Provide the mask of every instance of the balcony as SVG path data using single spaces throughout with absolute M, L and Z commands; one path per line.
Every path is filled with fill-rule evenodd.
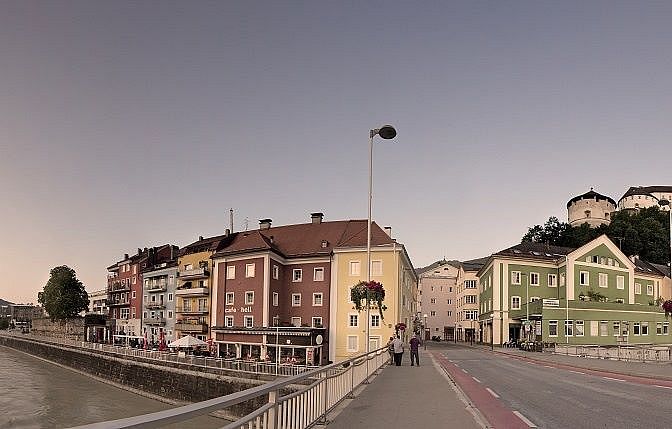
M 151 293 L 154 292 L 165 292 L 167 289 L 167 284 L 163 283 L 161 284 L 150 285 L 146 286 L 146 291 Z
M 126 300 L 109 300 L 108 303 L 108 307 L 126 306 L 130 305 L 130 301 Z
M 208 287 L 192 287 L 189 281 L 189 286 L 180 287 L 174 292 L 178 296 L 206 296 L 210 293 Z
M 151 310 L 158 309 L 165 309 L 165 303 L 161 302 L 151 302 L 146 304 L 146 308 Z
M 162 317 L 151 317 L 144 319 L 144 323 L 148 325 L 165 325 L 166 321 L 166 319 Z
M 176 313 L 187 314 L 205 314 L 209 313 L 209 307 L 205 306 L 207 307 L 176 307 Z
M 194 333 L 199 333 L 199 334 L 208 332 L 208 325 L 204 323 L 179 322 L 175 324 L 175 330 L 178 331 Z
M 197 268 L 186 270 L 179 271 L 178 276 L 182 280 L 188 280 L 206 278 L 210 275 L 209 271 L 206 268 L 202 267 L 201 268 Z
M 129 291 L 131 290 L 130 285 L 131 284 L 126 283 L 122 283 L 118 281 L 115 281 L 108 285 L 108 292 L 116 292 Z

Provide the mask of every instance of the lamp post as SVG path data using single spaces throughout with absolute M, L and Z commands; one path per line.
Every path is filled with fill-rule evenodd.
M 672 271 L 672 203 L 668 200 L 663 199 L 659 201 L 659 206 L 663 206 L 667 205 L 670 216 L 670 266 Z
M 428 315 L 426 314 L 423 315 L 424 320 L 423 333 L 424 338 L 423 339 L 424 346 L 424 350 L 426 350 L 427 337 L 426 333 L 428 328 L 427 325 L 427 319 Z
M 396 131 L 394 127 L 390 125 L 383 125 L 380 129 L 370 129 L 369 156 L 368 206 L 367 237 L 367 282 L 371 282 L 371 235 L 372 213 L 372 188 L 373 146 L 373 140 L 376 134 L 377 135 L 386 140 L 392 139 L 397 135 Z M 370 303 L 368 297 L 368 290 L 367 288 L 366 337 L 366 352 L 369 353 L 370 349 Z

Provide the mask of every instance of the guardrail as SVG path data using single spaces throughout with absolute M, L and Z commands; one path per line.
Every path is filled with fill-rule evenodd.
M 672 361 L 672 346 L 640 345 L 621 345 L 608 347 L 595 345 L 567 345 L 555 344 L 554 353 L 559 354 L 589 358 L 595 358 L 634 362 L 667 362 Z
M 267 403 L 253 412 L 226 426 L 222 429 L 302 429 L 312 427 L 318 422 L 327 423 L 328 413 L 390 360 L 387 348 L 383 348 L 340 362 L 317 368 L 307 372 L 221 397 L 172 409 L 139 416 L 81 426 L 75 429 L 108 429 L 149 428 L 162 427 L 168 424 L 183 422 L 198 416 L 225 409 L 245 401 L 261 397 L 268 398 Z M 282 396 L 283 387 L 305 385 L 293 393 Z

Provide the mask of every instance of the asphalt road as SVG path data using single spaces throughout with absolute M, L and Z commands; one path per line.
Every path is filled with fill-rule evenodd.
M 483 350 L 457 346 L 441 350 L 435 350 L 435 354 L 447 359 L 444 363 L 448 371 L 460 376 L 456 380 L 458 385 L 473 383 L 466 390 L 474 391 L 475 384 L 493 400 L 514 411 L 528 426 L 548 429 L 591 428 L 629 429 L 634 428 L 672 428 L 672 419 L 669 414 L 672 403 L 672 389 L 653 385 L 642 384 L 619 380 L 617 376 L 609 377 L 553 367 L 549 364 L 537 364 L 487 352 Z M 497 429 L 496 422 L 492 422 Z

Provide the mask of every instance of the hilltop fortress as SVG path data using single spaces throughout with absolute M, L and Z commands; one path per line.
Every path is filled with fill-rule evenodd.
M 654 206 L 659 206 L 659 202 L 663 200 L 672 201 L 672 186 L 639 186 L 637 187 L 630 187 L 626 193 L 616 202 L 613 198 L 595 192 L 592 187 L 589 192 L 572 198 L 567 204 L 568 216 L 568 223 L 573 227 L 578 226 L 584 223 L 588 223 L 592 227 L 596 227 L 602 224 L 610 224 L 612 213 L 623 210 L 637 210 Z M 668 211 L 671 207 L 668 205 L 660 206 L 661 210 Z

